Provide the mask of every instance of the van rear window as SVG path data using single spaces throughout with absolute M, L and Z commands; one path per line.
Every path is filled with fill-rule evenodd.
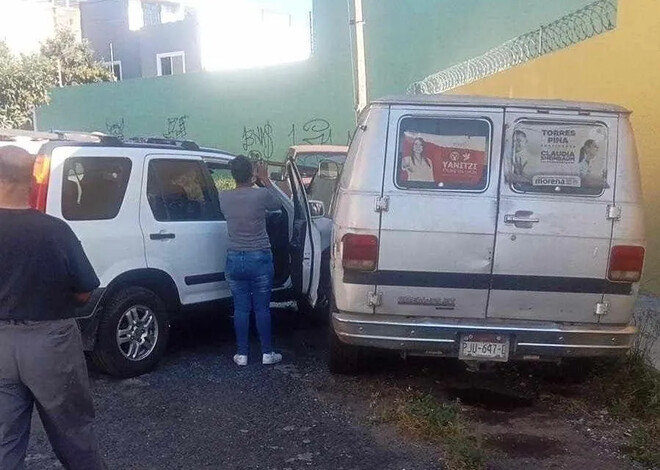
M 71 157 L 64 162 L 64 174 L 62 192 L 62 214 L 66 220 L 106 220 L 115 218 L 118 214 L 124 198 L 132 165 L 130 159 L 119 157 Z
M 485 189 L 488 184 L 490 138 L 491 128 L 489 121 L 478 119 L 441 118 L 404 118 L 400 124 L 396 181 L 398 187 L 410 189 L 460 190 L 469 191 L 480 191 Z
M 526 121 L 517 121 L 513 129 L 510 147 L 506 161 L 505 173 L 507 180 L 514 190 L 521 192 L 563 194 L 600 195 L 607 186 L 608 131 L 606 126 L 600 123 L 573 123 Z

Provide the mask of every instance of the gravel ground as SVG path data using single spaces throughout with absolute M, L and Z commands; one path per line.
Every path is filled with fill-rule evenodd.
M 648 330 L 649 330 L 650 341 L 655 341 L 654 345 L 651 349 L 650 354 L 651 359 L 656 368 L 660 370 L 660 296 L 641 295 L 637 301 L 636 310 L 636 314 L 639 318 L 640 314 L 646 315 L 649 320 Z
M 300 316 L 294 309 L 280 308 L 273 312 L 277 347 L 285 356 L 282 364 L 272 367 L 261 366 L 256 342 L 249 367 L 238 369 L 232 362 L 234 347 L 231 323 L 225 312 L 197 312 L 187 321 L 174 324 L 168 353 L 158 370 L 138 378 L 120 381 L 92 371 L 91 376 L 98 418 L 97 428 L 110 469 L 259 469 L 270 470 L 327 469 L 430 470 L 442 467 L 440 451 L 402 434 L 393 424 L 383 423 L 374 414 L 375 397 L 388 397 L 388 391 L 418 390 L 449 400 L 460 399 L 465 413 L 482 436 L 491 455 L 488 469 L 519 469 L 592 468 L 611 469 L 639 468 L 619 454 L 621 436 L 628 432 L 601 412 L 586 414 L 567 411 L 555 402 L 561 396 L 582 396 L 589 393 L 578 384 L 534 379 L 525 375 L 511 381 L 508 373 L 469 374 L 456 361 L 415 358 L 404 361 L 392 356 L 374 356 L 370 372 L 357 377 L 333 377 L 325 368 L 326 328 Z M 39 420 L 35 415 L 26 469 L 32 470 L 61 468 L 50 448 Z M 660 311 L 660 298 L 641 297 L 637 311 Z M 660 366 L 660 344 L 654 350 L 656 364 Z M 660 314 L 651 315 L 660 329 Z M 391 406 L 386 400 L 380 406 Z
M 119 381 L 92 372 L 93 389 L 97 412 L 97 428 L 109 466 L 113 469 L 328 469 L 386 469 L 427 470 L 439 467 L 439 457 L 430 451 L 372 431 L 343 409 L 340 403 L 320 400 L 316 385 L 328 379 L 323 357 L 323 329 L 301 320 L 294 310 L 277 310 L 275 316 L 277 345 L 284 356 L 283 364 L 272 367 L 261 366 L 257 343 L 253 345 L 252 363 L 240 370 L 231 362 L 234 348 L 231 325 L 225 316 L 198 319 L 191 325 L 174 325 L 170 350 L 160 367 L 152 373 L 133 379 Z M 35 415 L 27 468 L 31 470 L 61 468 L 51 451 L 40 422 Z

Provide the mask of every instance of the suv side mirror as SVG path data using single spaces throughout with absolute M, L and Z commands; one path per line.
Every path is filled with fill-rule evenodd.
M 317 218 L 325 216 L 325 206 L 322 201 L 314 200 L 308 200 L 308 204 L 310 212 L 312 218 Z
M 332 180 L 337 180 L 339 176 L 340 170 L 339 164 L 335 162 L 328 160 L 324 160 L 319 163 L 318 171 L 318 175 L 319 179 Z

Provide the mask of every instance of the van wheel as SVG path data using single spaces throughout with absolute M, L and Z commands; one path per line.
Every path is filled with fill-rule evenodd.
M 328 329 L 329 335 L 329 348 L 328 367 L 331 373 L 336 374 L 351 375 L 360 371 L 361 364 L 362 348 L 356 346 L 343 343 L 336 334 L 331 324 Z
M 116 293 L 105 303 L 99 325 L 97 342 L 92 354 L 93 361 L 101 370 L 115 377 L 126 378 L 142 375 L 155 367 L 165 352 L 169 336 L 170 325 L 164 303 L 153 291 L 140 287 L 129 287 Z

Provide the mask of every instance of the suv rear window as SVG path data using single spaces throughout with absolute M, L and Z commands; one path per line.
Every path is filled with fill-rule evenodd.
M 608 131 L 606 125 L 598 123 L 543 122 L 522 120 L 517 122 L 513 130 L 510 150 L 507 160 L 506 177 L 514 190 L 522 192 L 561 194 L 600 195 L 607 186 Z
M 64 174 L 62 192 L 62 216 L 68 220 L 106 220 L 115 218 L 119 212 L 124 198 L 132 166 L 131 159 L 119 157 L 70 157 L 63 163 Z
M 487 187 L 488 183 L 490 137 L 491 127 L 487 120 L 479 119 L 445 118 L 403 118 L 400 124 L 396 180 L 397 186 L 408 189 L 423 189 L 481 191 Z

